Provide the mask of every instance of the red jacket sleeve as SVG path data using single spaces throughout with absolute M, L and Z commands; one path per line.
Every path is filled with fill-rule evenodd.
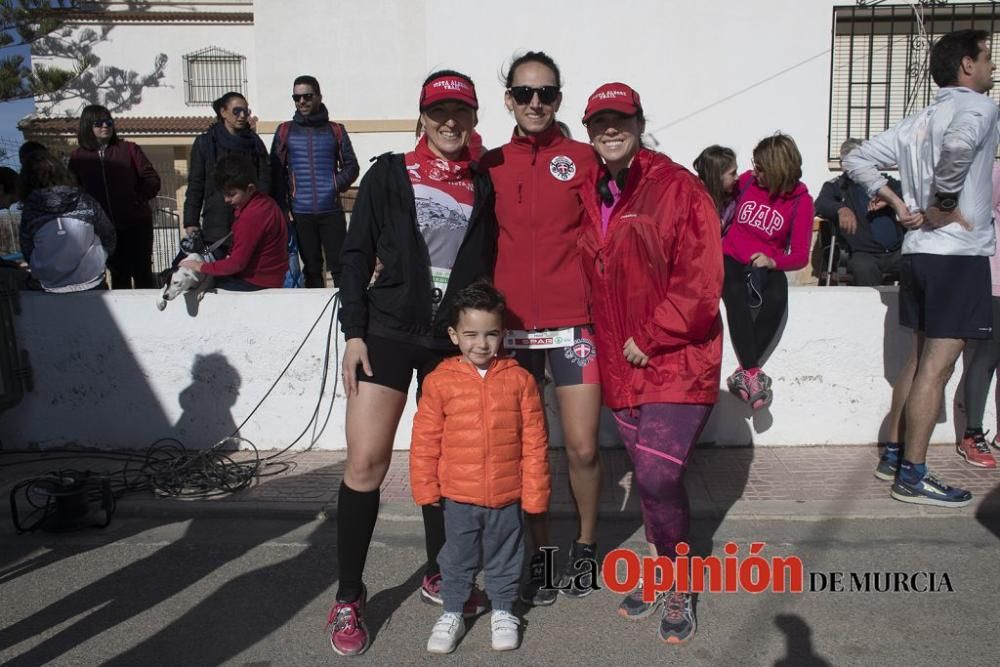
M 712 201 L 705 192 L 692 184 L 678 202 L 663 202 L 660 215 L 669 216 L 668 220 L 679 218 L 676 224 L 681 228 L 676 231 L 669 275 L 669 284 L 665 290 L 667 298 L 659 304 L 634 339 L 637 346 L 647 355 L 652 355 L 693 342 L 705 340 L 711 333 L 718 317 L 723 278 L 723 265 L 719 218 Z
M 438 389 L 436 379 L 432 373 L 424 382 L 421 396 L 413 423 L 410 453 L 410 481 L 413 498 L 417 505 L 427 505 L 441 500 L 441 488 L 438 473 L 444 426 L 444 413 L 442 399 Z
M 548 511 L 551 489 L 551 485 L 547 453 L 548 446 L 542 402 L 534 378 L 525 372 L 522 380 L 521 407 L 522 428 L 521 432 L 522 450 L 521 470 L 522 474 L 522 510 L 528 513 L 536 514 Z
M 813 223 L 815 216 L 813 198 L 808 194 L 801 194 L 795 207 L 792 231 L 792 240 L 789 254 L 780 253 L 777 257 L 772 257 L 775 261 L 777 270 L 786 271 L 795 271 L 808 265 Z
M 233 242 L 230 254 L 224 259 L 204 264 L 202 268 L 202 273 L 214 276 L 230 276 L 238 274 L 244 270 L 248 265 L 263 237 L 264 225 L 260 223 L 249 210 L 247 215 L 239 216 L 232 226 Z

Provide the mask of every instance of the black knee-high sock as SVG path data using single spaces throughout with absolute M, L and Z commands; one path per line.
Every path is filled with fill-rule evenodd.
M 362 578 L 366 559 L 377 518 L 380 500 L 380 491 L 360 492 L 351 489 L 342 481 L 339 489 L 337 519 L 337 540 L 339 571 L 339 584 L 337 599 L 343 602 L 352 602 L 361 595 L 363 588 Z
M 425 534 L 425 544 L 427 556 L 427 565 L 425 571 L 425 576 L 432 576 L 440 573 L 440 569 L 437 562 L 438 555 L 445 542 L 445 533 L 443 511 L 440 506 L 424 505 L 422 509 Z

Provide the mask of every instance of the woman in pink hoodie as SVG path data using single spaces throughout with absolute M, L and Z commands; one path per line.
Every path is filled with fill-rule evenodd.
M 740 365 L 727 380 L 729 390 L 750 404 L 755 410 L 770 404 L 772 399 L 771 380 L 761 369 L 761 357 L 774 340 L 786 309 L 788 285 L 784 272 L 799 269 L 807 265 L 814 213 L 813 200 L 801 180 L 801 155 L 791 137 L 778 133 L 762 140 L 753 150 L 753 170 L 743 173 L 738 180 L 735 214 L 723 240 L 725 279 L 723 293 L 729 331 Z
M 984 412 L 993 375 L 1000 369 L 1000 252 L 995 252 L 990 258 L 992 289 L 993 339 L 976 342 L 972 358 L 966 370 L 964 381 L 964 390 L 967 418 L 967 427 L 961 442 L 957 445 L 957 451 L 970 465 L 987 468 L 997 468 L 996 460 L 989 447 L 986 435 L 983 430 Z M 995 162 L 992 173 L 993 191 L 993 220 L 995 230 L 1000 219 L 1000 162 Z M 1000 416 L 1000 382 L 998 382 L 997 411 Z M 1000 450 L 1000 443 L 995 436 L 989 443 Z

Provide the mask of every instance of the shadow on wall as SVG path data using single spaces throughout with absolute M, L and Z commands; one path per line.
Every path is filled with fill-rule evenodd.
M 196 355 L 191 370 L 191 383 L 178 395 L 178 401 L 183 411 L 173 429 L 172 436 L 191 449 L 204 450 L 235 434 L 237 426 L 231 411 L 240 394 L 241 376 L 222 353 L 212 353 L 205 355 Z M 239 449 L 239 441 L 231 440 L 220 448 L 224 451 L 233 451 Z
M 168 433 L 171 427 L 158 397 L 151 388 L 146 369 L 140 366 L 131 348 L 132 342 L 123 333 L 107 306 L 115 297 L 110 291 L 65 295 L 41 293 L 26 295 L 21 299 L 22 315 L 14 319 L 20 347 L 30 348 L 35 394 L 27 394 L 19 406 L 0 415 L 0 439 L 7 449 L 34 449 L 75 443 L 74 433 L 94 432 L 95 428 L 105 434 L 101 440 L 106 443 L 128 442 L 134 448 L 148 447 L 148 432 Z M 19 323 L 23 320 L 65 323 L 61 326 L 32 329 L 34 340 L 27 341 Z M 42 437 L 31 425 L 51 424 Z M 127 396 L 129 405 L 109 405 Z
M 914 337 L 911 331 L 899 324 L 898 311 L 898 290 L 879 290 L 881 301 L 886 308 L 884 322 L 883 348 L 884 374 L 890 393 L 909 357 L 914 343 Z M 885 442 L 888 438 L 888 430 L 889 414 L 885 415 L 879 430 L 879 442 Z M 945 423 L 947 419 L 947 412 L 943 399 L 938 411 L 937 423 Z

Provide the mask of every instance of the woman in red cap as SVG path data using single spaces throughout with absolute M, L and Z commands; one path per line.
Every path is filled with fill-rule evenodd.
M 639 94 L 623 83 L 608 83 L 597 89 L 589 99 L 583 120 L 592 143 L 604 164 L 584 201 L 588 217 L 579 241 L 590 286 L 605 405 L 611 408 L 633 463 L 650 551 L 655 555 L 677 558 L 679 543 L 687 541 L 690 519 L 684 476 L 691 452 L 718 396 L 723 335 L 719 310 L 723 276 L 719 219 L 714 204 L 697 177 L 664 155 L 642 147 L 645 122 Z M 658 634 L 665 643 L 681 643 L 690 640 L 697 628 L 692 595 L 681 592 L 657 593 L 650 603 L 642 598 L 643 583 L 620 603 L 619 614 L 630 619 L 645 618 L 664 605 Z
M 513 60 L 507 72 L 505 102 L 517 124 L 510 142 L 486 154 L 479 164 L 491 177 L 496 193 L 496 212 L 499 228 L 495 283 L 507 299 L 505 348 L 542 384 L 547 364 L 555 386 L 569 468 L 570 485 L 579 514 L 579 532 L 572 546 L 561 586 L 568 597 L 583 597 L 593 589 L 574 585 L 578 559 L 597 560 L 596 531 L 600 484 L 600 471 L 597 440 L 600 409 L 600 389 L 591 319 L 577 242 L 583 214 L 580 198 L 589 186 L 596 163 L 591 146 L 565 137 L 554 118 L 562 100 L 560 72 L 552 58 L 542 52 L 528 52 Z M 546 514 L 525 516 L 535 550 L 520 597 L 526 604 L 545 605 L 555 603 L 557 591 L 545 588 L 545 559 L 541 547 L 551 544 Z
M 414 371 L 419 385 L 442 358 L 458 352 L 447 334 L 455 293 L 474 282 L 491 274 L 497 235 L 491 183 L 485 176 L 474 177 L 469 142 L 478 119 L 475 86 L 467 75 L 444 69 L 429 76 L 423 84 L 419 105 L 424 132 L 414 150 L 404 155 L 387 153 L 379 156 L 362 181 L 341 255 L 340 322 L 347 343 L 341 368 L 348 402 L 346 416 L 347 459 L 337 509 L 339 581 L 338 597 L 330 615 L 332 648 L 340 655 L 357 655 L 367 650 L 369 639 L 364 620 L 366 593 L 362 575 L 379 507 L 379 490 L 390 464 L 393 443 Z M 423 507 L 427 560 L 421 595 L 425 601 L 442 605 L 437 557 L 445 539 L 441 507 Z M 481 594 L 474 590 L 466 611 L 481 611 Z M 368 287 L 377 260 L 381 260 L 379 275 Z

